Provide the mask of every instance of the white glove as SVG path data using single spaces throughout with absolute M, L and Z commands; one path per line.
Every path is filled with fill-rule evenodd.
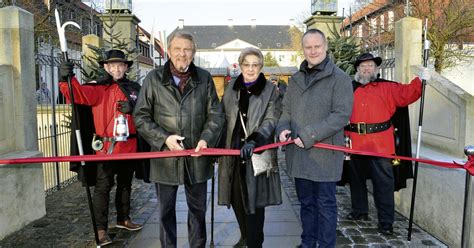
M 419 75 L 422 80 L 429 81 L 431 79 L 431 75 L 428 69 L 429 68 L 423 68 L 420 72 L 420 74 Z

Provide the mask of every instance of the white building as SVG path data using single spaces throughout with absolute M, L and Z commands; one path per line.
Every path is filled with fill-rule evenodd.
M 196 65 L 206 68 L 222 68 L 226 67 L 230 64 L 237 63 L 239 54 L 243 48 L 250 47 L 259 48 L 265 56 L 269 52 L 276 60 L 280 67 L 297 66 L 296 53 L 291 47 L 291 39 L 289 31 L 292 26 L 288 25 L 219 25 L 184 26 L 184 21 L 180 20 L 179 26 L 171 33 L 173 33 L 179 30 L 184 30 L 193 34 L 196 40 L 197 48 L 196 56 L 194 61 Z

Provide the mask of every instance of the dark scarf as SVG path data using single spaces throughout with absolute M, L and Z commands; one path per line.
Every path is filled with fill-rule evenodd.
M 265 88 L 267 81 L 263 73 L 260 74 L 255 83 L 248 87 L 246 87 L 241 73 L 235 81 L 233 88 L 236 91 L 240 91 L 240 95 L 238 103 L 239 108 L 239 112 L 246 115 L 243 118 L 245 123 L 247 120 L 247 116 L 249 105 L 249 100 L 252 94 L 257 96 L 261 94 Z M 231 146 L 236 149 L 240 149 L 244 142 L 241 141 L 242 138 L 245 138 L 245 134 L 242 127 L 239 116 L 236 121 L 235 126 L 233 131 L 232 142 Z M 253 140 L 257 142 L 257 144 L 262 145 L 265 141 L 261 141 L 257 135 L 259 133 L 253 133 L 249 135 L 248 140 Z
M 181 72 L 176 69 L 173 64 L 174 63 L 170 63 L 170 68 L 172 75 L 178 77 L 180 80 L 178 84 L 178 87 L 181 93 L 183 93 L 187 83 L 187 81 L 190 77 L 191 76 L 191 72 L 190 68 L 185 72 Z

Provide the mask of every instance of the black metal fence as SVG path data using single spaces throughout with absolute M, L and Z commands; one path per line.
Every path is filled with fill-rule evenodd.
M 71 109 L 69 105 L 65 104 L 64 96 L 58 91 L 58 69 L 60 62 L 60 56 L 54 53 L 54 47 L 49 54 L 36 53 L 35 57 L 37 90 L 35 96 L 37 103 L 38 148 L 46 156 L 66 156 L 70 154 L 70 139 L 71 131 L 69 126 L 71 113 Z M 76 180 L 76 173 L 69 172 L 69 162 L 58 162 L 54 163 L 43 163 L 44 187 L 46 194 L 50 194 L 58 190 Z M 77 64 L 81 61 L 75 61 Z

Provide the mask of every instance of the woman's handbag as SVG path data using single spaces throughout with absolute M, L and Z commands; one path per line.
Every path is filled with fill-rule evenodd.
M 263 173 L 267 173 L 267 177 L 268 176 L 272 169 L 272 150 L 266 150 L 260 154 L 258 154 L 254 153 L 251 158 L 252 166 L 253 166 L 254 176 L 255 176 L 259 175 Z M 242 124 L 243 130 L 245 134 L 245 138 L 249 137 L 248 136 L 248 135 L 245 124 L 243 120 L 242 114 L 239 112 L 241 124 Z

